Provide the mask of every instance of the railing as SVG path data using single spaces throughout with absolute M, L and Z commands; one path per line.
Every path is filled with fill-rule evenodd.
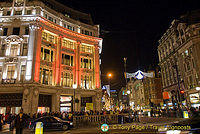
M 126 114 L 114 114 L 112 115 L 91 115 L 85 116 L 87 115 L 79 116 L 74 116 L 73 119 L 73 123 L 74 127 L 92 126 L 99 126 L 105 123 L 108 124 L 114 124 L 118 123 L 119 116 L 120 117 L 129 116 Z

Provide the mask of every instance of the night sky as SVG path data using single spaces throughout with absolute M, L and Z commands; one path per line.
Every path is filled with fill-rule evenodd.
M 199 8 L 199 4 L 198 0 L 57 0 L 57 1 L 67 5 L 67 6 L 72 8 L 86 13 L 90 13 L 95 24 L 99 24 L 101 28 L 101 38 L 103 38 L 103 50 L 101 55 L 102 65 L 101 63 L 102 81 L 103 85 L 108 83 L 108 79 L 104 76 L 109 72 L 113 73 L 113 77 L 111 81 L 112 87 L 114 89 L 119 89 L 126 83 L 123 76 L 124 68 L 123 57 L 127 57 L 127 72 L 134 72 L 139 69 L 143 71 L 153 68 L 158 65 L 158 58 L 157 51 L 158 41 L 162 34 L 166 31 L 170 24 L 173 19 L 189 11 Z

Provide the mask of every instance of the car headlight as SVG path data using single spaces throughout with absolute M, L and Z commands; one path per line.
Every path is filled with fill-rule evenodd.
M 168 130 L 166 134 L 180 134 L 182 132 L 179 130 Z
M 70 124 L 71 125 L 73 125 L 72 121 Z

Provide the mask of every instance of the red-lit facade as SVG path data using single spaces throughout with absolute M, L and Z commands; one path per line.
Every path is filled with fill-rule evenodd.
M 0 61 L 0 71 L 2 71 L 0 76 L 2 87 L 1 85 L 0 96 L 13 96 L 13 101 L 16 98 L 20 98 L 19 103 L 15 104 L 10 99 L 10 102 L 3 102 L 3 98 L 0 97 L 0 101 L 2 101 L 2 106 L 0 103 L 0 112 L 5 114 L 5 110 L 10 109 L 15 112 L 22 106 L 26 113 L 30 113 L 56 111 L 77 111 L 86 110 L 86 103 L 93 103 L 93 110 L 101 110 L 101 105 L 100 64 L 99 54 L 100 54 L 102 46 L 102 39 L 98 37 L 99 27 L 91 23 L 89 24 L 83 23 L 72 16 L 79 16 L 89 20 L 91 19 L 89 15 L 70 9 L 66 6 L 66 11 L 71 11 L 71 17 L 62 14 L 58 11 L 47 7 L 44 2 L 49 2 L 56 5 L 53 0 L 47 1 L 44 0 L 18 3 L 18 1 L 13 0 L 11 14 L 7 15 L 10 8 L 8 3 L 1 3 L 1 5 L 5 6 L 1 18 L 5 21 L 1 21 L 2 26 L 1 31 L 1 50 L 4 44 L 8 39 L 12 40 L 7 46 L 11 45 L 11 49 L 7 47 L 5 53 L 1 53 L 2 57 Z M 11 53 L 16 50 L 17 55 L 13 58 L 20 59 L 15 63 L 9 59 L 13 57 Z M 18 35 L 13 35 L 12 29 L 16 31 L 16 27 L 20 29 Z M 19 49 L 14 49 L 16 46 L 12 48 L 13 43 L 19 45 Z M 8 26 L 9 22 L 8 19 L 12 20 L 12 27 Z M 26 50 L 28 51 L 25 55 L 21 54 Z M 28 26 L 28 35 L 24 35 L 26 32 Z M 4 36 L 7 27 L 8 33 Z M 14 20 L 11 18 L 18 18 L 18 20 Z M 16 43 L 16 39 L 21 40 Z

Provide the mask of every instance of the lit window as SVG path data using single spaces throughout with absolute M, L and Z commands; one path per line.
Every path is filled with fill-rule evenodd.
M 92 89 L 92 76 L 88 75 L 82 75 L 81 78 L 81 88 L 86 89 Z
M 62 64 L 70 66 L 73 66 L 73 56 L 65 54 L 62 54 Z
M 15 71 L 15 65 L 10 65 L 12 66 L 8 66 L 7 71 L 7 79 L 14 79 Z
M 52 77 L 53 79 L 52 73 L 53 75 L 52 70 L 48 69 L 40 68 L 40 80 L 41 84 L 52 85 Z
M 49 62 L 53 62 L 54 61 L 53 58 L 54 57 L 53 50 L 51 50 L 41 47 L 41 55 L 40 55 L 42 60 L 49 61 Z
M 48 33 L 44 32 L 42 34 L 42 39 L 47 40 L 47 34 Z
M 24 43 L 23 46 L 22 56 L 27 56 L 28 51 L 28 47 L 27 43 Z
M 93 47 L 92 46 L 82 45 L 81 46 L 80 51 L 90 53 L 94 52 L 92 51 Z
M 67 48 L 74 49 L 75 47 L 75 43 L 71 41 L 64 39 L 63 38 L 62 46 L 63 46 Z
M 69 72 L 62 72 L 61 77 L 61 84 L 62 86 L 71 87 L 73 86 L 73 74 Z
M 92 68 L 92 60 L 87 58 L 81 58 L 81 68 L 93 69 Z
M 26 71 L 25 67 L 27 66 L 23 65 L 22 64 L 21 69 L 20 79 L 23 81 L 25 77 L 25 69 Z
M 19 47 L 18 44 L 12 44 L 10 50 L 10 56 L 17 56 L 18 55 L 18 51 Z

